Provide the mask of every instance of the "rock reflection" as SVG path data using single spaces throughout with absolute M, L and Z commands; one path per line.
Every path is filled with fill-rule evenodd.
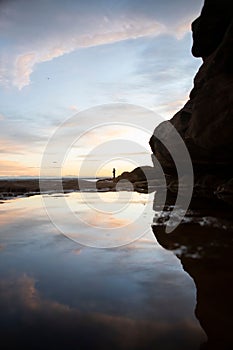
M 201 325 L 208 337 L 208 341 L 200 347 L 207 350 L 219 349 L 233 349 L 233 343 L 232 335 L 233 291 L 233 237 L 232 222 L 230 218 L 232 212 L 232 208 L 226 207 L 223 203 L 215 202 L 204 202 L 201 200 L 194 199 L 183 223 L 170 234 L 165 234 L 165 223 L 172 210 L 172 198 L 168 198 L 168 204 L 163 215 L 156 219 L 157 223 L 153 227 L 154 234 L 159 244 L 166 249 L 173 251 L 175 255 L 179 258 L 185 271 L 192 277 L 195 283 L 197 291 L 195 314 Z

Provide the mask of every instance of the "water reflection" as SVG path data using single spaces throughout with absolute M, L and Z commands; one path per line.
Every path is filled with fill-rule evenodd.
M 173 251 L 175 255 L 179 258 L 184 269 L 194 280 L 197 290 L 197 301 L 195 311 L 196 316 L 208 337 L 208 341 L 200 347 L 207 350 L 220 349 L 229 350 L 233 348 L 232 330 L 233 322 L 232 324 L 233 303 L 232 299 L 233 291 L 233 249 L 232 208 L 227 206 L 222 203 L 204 200 L 200 201 L 194 199 L 187 216 L 183 223 L 172 233 L 168 235 L 165 232 L 163 220 L 157 220 L 161 223 L 154 226 L 154 233 L 160 245 L 166 249 Z M 169 215 L 171 200 L 164 218 Z
M 4 344 L 8 344 L 8 348 L 17 348 L 19 343 L 27 349 L 48 349 L 52 347 L 58 349 L 154 349 L 198 349 L 205 339 L 205 335 L 194 315 L 196 290 L 192 279 L 184 271 L 179 261 L 172 252 L 163 249 L 156 241 L 151 231 L 133 243 L 117 249 L 95 249 L 82 246 L 68 239 L 57 231 L 48 219 L 39 196 L 5 202 L 0 208 L 1 225 L 0 276 L 0 319 L 1 339 Z M 143 195 L 137 194 L 132 200 L 133 207 L 128 207 L 129 219 L 137 209 L 140 213 Z M 89 226 L 89 236 L 97 235 L 95 228 Z M 59 200 L 51 195 L 51 204 L 55 207 Z M 70 201 L 74 200 L 73 195 L 69 195 Z
M 152 205 L 153 199 L 147 194 L 139 194 L 135 192 L 107 192 L 103 193 L 93 192 L 73 193 L 68 196 L 61 195 L 47 196 L 43 196 L 43 201 L 50 219 L 58 230 L 68 237 L 78 243 L 92 247 L 105 248 L 112 248 L 131 243 L 145 234 L 146 232 L 151 230 L 150 226 L 152 214 Z

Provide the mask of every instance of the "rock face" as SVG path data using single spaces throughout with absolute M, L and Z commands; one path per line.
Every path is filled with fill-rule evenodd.
M 200 57 L 204 58 L 207 57 L 213 53 L 221 43 L 228 27 L 232 19 L 232 13 L 231 9 L 232 5 L 232 0 L 206 0 L 203 7 L 201 14 L 192 24 L 193 38 L 193 43 L 192 52 L 195 57 Z
M 203 63 L 194 79 L 194 86 L 190 94 L 190 98 L 182 109 L 168 122 L 164 122 L 156 128 L 150 140 L 150 144 L 153 154 L 152 159 L 157 159 L 163 168 L 164 172 L 173 180 L 175 173 L 175 164 L 168 150 L 179 148 L 180 140 L 175 137 L 171 125 L 178 131 L 190 154 L 194 170 L 194 195 L 185 217 L 180 225 L 172 232 L 167 234 L 165 230 L 166 222 L 173 216 L 174 220 L 180 209 L 174 210 L 175 198 L 168 195 L 166 201 L 167 205 L 161 214 L 156 211 L 156 194 L 154 203 L 155 215 L 153 230 L 159 244 L 166 249 L 171 250 L 179 258 L 184 269 L 194 280 L 197 291 L 197 301 L 195 313 L 208 338 L 207 342 L 200 348 L 204 350 L 233 349 L 232 332 L 232 320 L 233 304 L 232 300 L 233 286 L 232 276 L 233 262 L 233 241 L 232 208 L 227 205 L 233 203 L 233 121 L 233 21 L 232 0 L 206 0 L 200 16 L 192 23 L 193 37 L 193 43 L 192 52 L 194 56 L 203 58 Z M 177 162 L 185 163 L 181 156 Z M 218 201 L 222 198 L 226 203 Z
M 158 126 L 150 140 L 150 145 L 153 153 L 167 173 L 174 171 L 174 164 L 167 149 L 163 144 L 168 144 L 175 148 L 178 146 L 176 141 L 172 136 L 169 125 L 171 123 L 180 134 L 188 149 L 192 160 L 195 175 L 204 174 L 219 174 L 224 177 L 224 181 L 228 180 L 233 176 L 231 168 L 233 164 L 232 151 L 233 153 L 233 113 L 233 13 L 231 9 L 232 4 L 232 0 L 206 0 L 203 8 L 200 17 L 194 21 L 192 25 L 193 35 L 193 43 L 192 52 L 194 56 L 202 57 L 204 61 L 197 74 L 194 79 L 194 86 L 190 94 L 190 98 L 185 105 L 169 122 L 165 121 Z

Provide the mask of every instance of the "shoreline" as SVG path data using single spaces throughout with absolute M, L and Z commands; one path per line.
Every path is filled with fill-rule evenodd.
M 116 178 L 73 178 L 66 177 L 60 178 L 18 178 L 0 179 L 0 201 L 18 197 L 21 196 L 29 196 L 41 194 L 66 193 L 80 191 L 81 192 L 105 192 L 126 191 L 144 193 L 149 193 L 156 192 L 158 188 L 167 192 L 168 198 L 176 197 L 179 187 L 185 188 L 186 183 L 179 183 L 178 180 L 171 176 L 166 175 L 166 184 L 161 183 L 161 179 L 150 176 L 150 178 L 139 176 L 135 179 L 132 175 L 134 171 L 130 173 L 124 173 Z M 200 177 L 194 184 L 193 193 L 192 198 L 203 199 L 216 200 L 222 203 L 226 202 L 232 206 L 233 204 L 233 185 L 232 181 L 226 182 L 223 180 L 217 181 L 210 176 Z
M 56 193 L 60 192 L 61 184 L 61 180 L 53 178 L 48 179 L 30 178 L 24 179 L 26 178 L 18 178 L 14 179 L 0 179 L 0 200 L 15 198 L 21 196 L 28 196 L 41 194 L 46 193 Z M 89 181 L 85 181 L 72 178 L 62 178 L 62 186 L 64 191 L 76 191 L 80 190 L 79 182 L 82 182 L 82 186 L 84 181 L 90 188 L 94 182 Z
M 113 180 L 109 178 L 103 179 L 98 179 L 90 178 L 90 180 L 81 178 L 68 178 L 64 177 L 61 184 L 61 179 L 55 178 L 20 178 L 0 179 L 0 200 L 6 200 L 15 198 L 23 196 L 30 196 L 42 194 L 48 194 L 61 193 L 61 191 L 65 193 L 80 191 L 100 192 L 104 192 L 120 190 L 129 191 L 136 190 L 128 180 L 121 187 L 116 189 L 116 184 Z M 146 189 L 142 190 L 145 194 Z

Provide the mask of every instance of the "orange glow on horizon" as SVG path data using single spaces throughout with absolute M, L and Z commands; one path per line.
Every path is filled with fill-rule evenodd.
M 88 160 L 85 173 L 82 171 L 81 162 L 73 161 L 61 168 L 51 168 L 44 176 L 60 176 L 60 173 L 63 177 L 68 176 L 91 177 L 112 177 L 112 171 L 114 167 L 116 170 L 116 176 L 118 176 L 122 173 L 126 171 L 131 171 L 140 165 L 130 160 L 120 159 L 113 159 L 108 162 L 104 162 L 104 164 L 99 164 L 97 163 L 94 167 L 92 162 L 88 163 Z M 40 167 L 29 167 L 22 163 L 17 161 L 7 161 L 3 160 L 5 161 L 1 161 L 0 172 L 0 177 L 12 177 L 29 176 L 40 177 Z

